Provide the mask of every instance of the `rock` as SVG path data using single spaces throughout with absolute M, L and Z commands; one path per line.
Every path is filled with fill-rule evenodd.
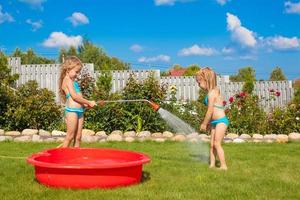
M 203 137 L 199 139 L 201 140 L 199 141 L 205 142 L 209 142 L 210 143 L 211 142 L 209 137 L 207 138 Z
M 162 135 L 163 135 L 163 137 L 171 139 L 169 138 L 171 138 L 175 135 L 174 134 L 168 131 L 164 131 Z
M 22 131 L 22 135 L 34 135 L 38 134 L 38 130 L 34 129 L 25 129 Z
M 95 135 L 95 132 L 92 130 L 87 129 L 83 129 L 82 131 L 82 135 L 86 135 L 91 136 Z
M 107 137 L 107 135 L 105 131 L 100 131 L 96 133 L 96 136 L 98 136 L 102 139 L 106 139 Z
M 125 137 L 124 141 L 129 142 L 134 142 L 135 140 L 135 138 L 133 137 Z
M 103 143 L 107 141 L 106 138 L 103 138 L 98 141 L 101 143 Z
M 154 141 L 157 142 L 165 142 L 166 139 L 164 138 L 155 138 Z
M 11 136 L 0 136 L 0 142 L 5 141 L 12 141 L 13 139 L 13 137 Z
M 263 135 L 259 134 L 253 134 L 252 138 L 253 142 L 257 142 L 256 143 L 264 141 L 263 140 Z
M 119 130 L 116 130 L 110 133 L 112 134 L 109 135 L 114 135 L 114 134 L 122 136 L 123 134 L 123 132 Z
M 32 141 L 35 142 L 41 142 L 44 140 L 42 140 L 40 135 L 33 135 L 32 137 Z
M 277 137 L 277 135 L 275 134 L 266 134 L 264 137 L 264 141 L 268 143 L 272 143 L 272 142 L 276 141 Z
M 171 140 L 173 141 L 177 141 L 182 142 L 186 140 L 186 139 L 185 135 L 181 134 L 178 134 L 174 136 Z
M 51 134 L 53 136 L 66 136 L 66 132 L 55 130 L 53 130 Z
M 244 143 L 246 141 L 244 140 L 239 138 L 235 138 L 234 140 L 233 138 L 233 143 Z
M 163 137 L 162 133 L 158 132 L 154 133 L 150 136 L 153 138 L 159 138 Z
M 280 143 L 284 143 L 288 142 L 288 136 L 283 134 L 278 134 L 277 137 L 276 142 Z
M 95 142 L 96 142 L 98 138 L 94 136 L 90 135 L 82 135 L 81 141 L 84 142 L 90 143 Z
M 251 140 L 251 136 L 247 134 L 241 134 L 239 137 L 239 138 L 244 140 L 247 141 Z
M 295 133 L 290 133 L 288 136 L 289 140 L 292 141 L 300 141 L 300 133 L 299 133 L 293 132 Z
M 188 140 L 189 142 L 193 143 L 197 143 L 199 140 L 196 138 L 192 138 Z
M 49 138 L 47 138 L 42 141 L 46 142 L 55 142 L 55 139 L 51 137 Z
M 205 142 L 210 142 L 210 136 L 209 136 L 205 134 L 200 134 L 199 137 L 200 141 Z
M 223 139 L 224 143 L 232 143 L 233 141 L 233 140 L 229 138 L 225 138 Z
M 136 135 L 135 131 L 128 131 L 124 133 L 124 137 L 135 137 Z
M 204 134 L 200 134 L 199 137 L 200 139 L 205 138 L 211 139 L 210 138 L 208 135 Z
M 141 138 L 150 138 L 151 137 L 151 133 L 148 131 L 144 131 L 137 133 L 137 136 Z
M 122 141 L 123 140 L 122 136 L 116 133 L 114 134 L 112 134 L 107 137 L 107 141 Z
M 198 139 L 199 138 L 199 134 L 197 133 L 192 133 L 187 135 L 187 139 L 191 139 L 194 138 Z
M 33 136 L 26 135 L 25 136 L 21 136 L 14 138 L 14 141 L 19 142 L 27 142 L 31 141 L 32 137 Z
M 55 141 L 58 142 L 62 142 L 60 143 L 64 142 L 65 138 L 63 137 L 55 137 Z
M 6 134 L 4 135 L 11 136 L 19 136 L 22 134 L 18 131 L 9 131 L 4 133 Z
M 230 133 L 225 136 L 225 137 L 233 140 L 239 137 L 240 136 L 234 133 Z
M 4 130 L 2 129 L 0 129 L 0 135 L 4 135 Z
M 40 129 L 38 134 L 41 136 L 48 136 L 46 137 L 51 136 L 51 133 L 42 129 Z

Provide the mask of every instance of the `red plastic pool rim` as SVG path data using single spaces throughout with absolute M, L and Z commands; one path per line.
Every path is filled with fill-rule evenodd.
M 150 162 L 150 158 L 146 155 L 141 153 L 130 151 L 102 148 L 57 148 L 53 149 L 50 149 L 33 155 L 27 158 L 27 162 L 34 165 L 36 179 L 41 183 L 48 186 L 62 188 L 76 188 L 80 189 L 95 188 L 111 188 L 130 185 L 139 183 L 141 181 L 143 164 Z

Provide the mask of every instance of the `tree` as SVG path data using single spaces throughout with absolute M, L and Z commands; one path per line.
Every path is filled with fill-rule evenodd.
M 270 76 L 269 80 L 272 81 L 280 81 L 287 80 L 286 75 L 285 77 L 284 73 L 280 67 L 275 67 L 271 73 Z
M 18 48 L 17 47 L 11 56 L 16 57 L 21 57 L 21 63 L 24 64 L 50 64 L 55 63 L 55 61 L 51 59 L 46 58 L 41 56 L 36 55 L 33 49 L 29 48 L 26 52 L 23 52 Z
M 200 66 L 196 64 L 193 64 L 187 67 L 185 72 L 184 72 L 183 76 L 194 76 L 196 72 L 200 70 Z
M 252 81 L 256 81 L 256 77 L 255 70 L 251 67 L 246 67 L 239 69 L 239 70 L 237 75 L 234 75 L 230 76 L 230 80 L 234 82 L 241 82 Z
M 95 67 L 96 70 L 123 70 L 130 69 L 130 64 L 122 61 L 115 57 L 109 57 L 103 50 L 103 49 L 98 47 L 91 42 L 87 40 L 85 40 L 82 45 L 77 48 L 71 46 L 69 49 L 61 48 L 60 50 L 59 57 L 59 61 L 62 62 L 62 58 L 64 54 L 65 57 L 68 56 L 74 55 L 79 57 L 83 63 L 93 63 Z
M 93 63 L 95 67 L 96 70 L 125 70 L 130 68 L 130 64 L 126 63 L 123 62 L 117 58 L 113 57 L 109 57 L 103 50 L 103 49 L 98 47 L 86 39 L 78 49 L 78 55 L 82 62 L 87 63 Z
M 11 89 L 12 84 L 13 86 L 14 81 L 18 79 L 18 75 L 17 74 L 11 75 L 11 70 L 8 66 L 7 60 L 7 56 L 2 52 L 0 52 L 0 127 L 4 127 L 6 124 L 6 118 L 4 117 L 4 113 L 6 113 L 9 103 L 13 101 L 13 89 Z

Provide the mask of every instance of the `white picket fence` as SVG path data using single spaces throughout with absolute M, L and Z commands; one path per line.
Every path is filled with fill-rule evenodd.
M 177 90 L 176 95 L 176 99 L 184 101 L 190 101 L 197 100 L 199 91 L 199 87 L 194 77 L 180 77 L 160 76 L 160 70 L 127 70 L 125 71 L 111 71 L 112 75 L 112 92 L 121 91 L 126 85 L 127 81 L 131 73 L 139 81 L 143 81 L 148 77 L 150 73 L 154 73 L 154 77 L 158 79 L 161 84 L 166 84 L 168 87 L 175 86 Z M 26 65 L 21 65 L 21 61 L 20 58 L 13 57 L 9 59 L 9 64 L 12 69 L 12 73 L 16 73 L 19 74 L 19 78 L 16 83 L 18 86 L 25 83 L 29 80 L 36 80 L 41 88 L 47 88 L 56 94 L 56 99 L 58 102 L 58 81 L 60 73 L 60 64 Z M 254 93 L 258 95 L 262 100 L 261 105 L 266 109 L 277 106 L 283 106 L 290 102 L 293 96 L 292 81 L 261 81 L 255 83 Z M 227 100 L 233 95 L 241 91 L 243 86 L 242 82 L 229 82 L 229 76 L 218 76 L 217 82 L 225 99 Z M 84 64 L 93 78 L 97 78 L 101 73 L 101 71 L 95 71 L 93 64 Z M 269 89 L 274 89 L 282 94 L 273 101 L 268 101 L 270 98 L 270 94 Z M 168 90 L 167 101 L 170 97 L 170 89 Z

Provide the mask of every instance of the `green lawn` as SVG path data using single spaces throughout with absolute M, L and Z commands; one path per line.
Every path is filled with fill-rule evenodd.
M 95 199 L 99 200 L 120 199 L 172 199 L 170 200 L 180 199 L 194 200 L 205 199 L 300 199 L 300 143 L 276 144 L 254 144 L 250 143 L 238 144 L 224 144 L 229 170 L 226 172 L 209 169 L 206 162 L 201 161 L 200 156 L 195 147 L 191 148 L 190 144 L 169 142 L 165 143 L 144 142 L 138 143 L 109 143 L 85 144 L 82 146 L 101 147 L 109 147 L 134 150 L 146 153 L 152 158 L 152 162 L 144 166 L 144 174 L 149 176 L 141 184 L 124 188 L 109 190 L 102 190 L 98 189 L 88 190 L 69 190 L 48 188 L 35 181 L 34 176 L 34 168 L 23 160 L 0 158 L 0 195 L 2 200 L 7 199 L 21 200 L 26 199 L 59 199 L 68 200 L 66 199 L 79 200 L 83 199 L 90 200 Z M 40 151 L 47 148 L 55 147 L 57 143 L 22 143 L 0 142 L 0 155 L 19 156 L 27 156 L 32 153 Z

